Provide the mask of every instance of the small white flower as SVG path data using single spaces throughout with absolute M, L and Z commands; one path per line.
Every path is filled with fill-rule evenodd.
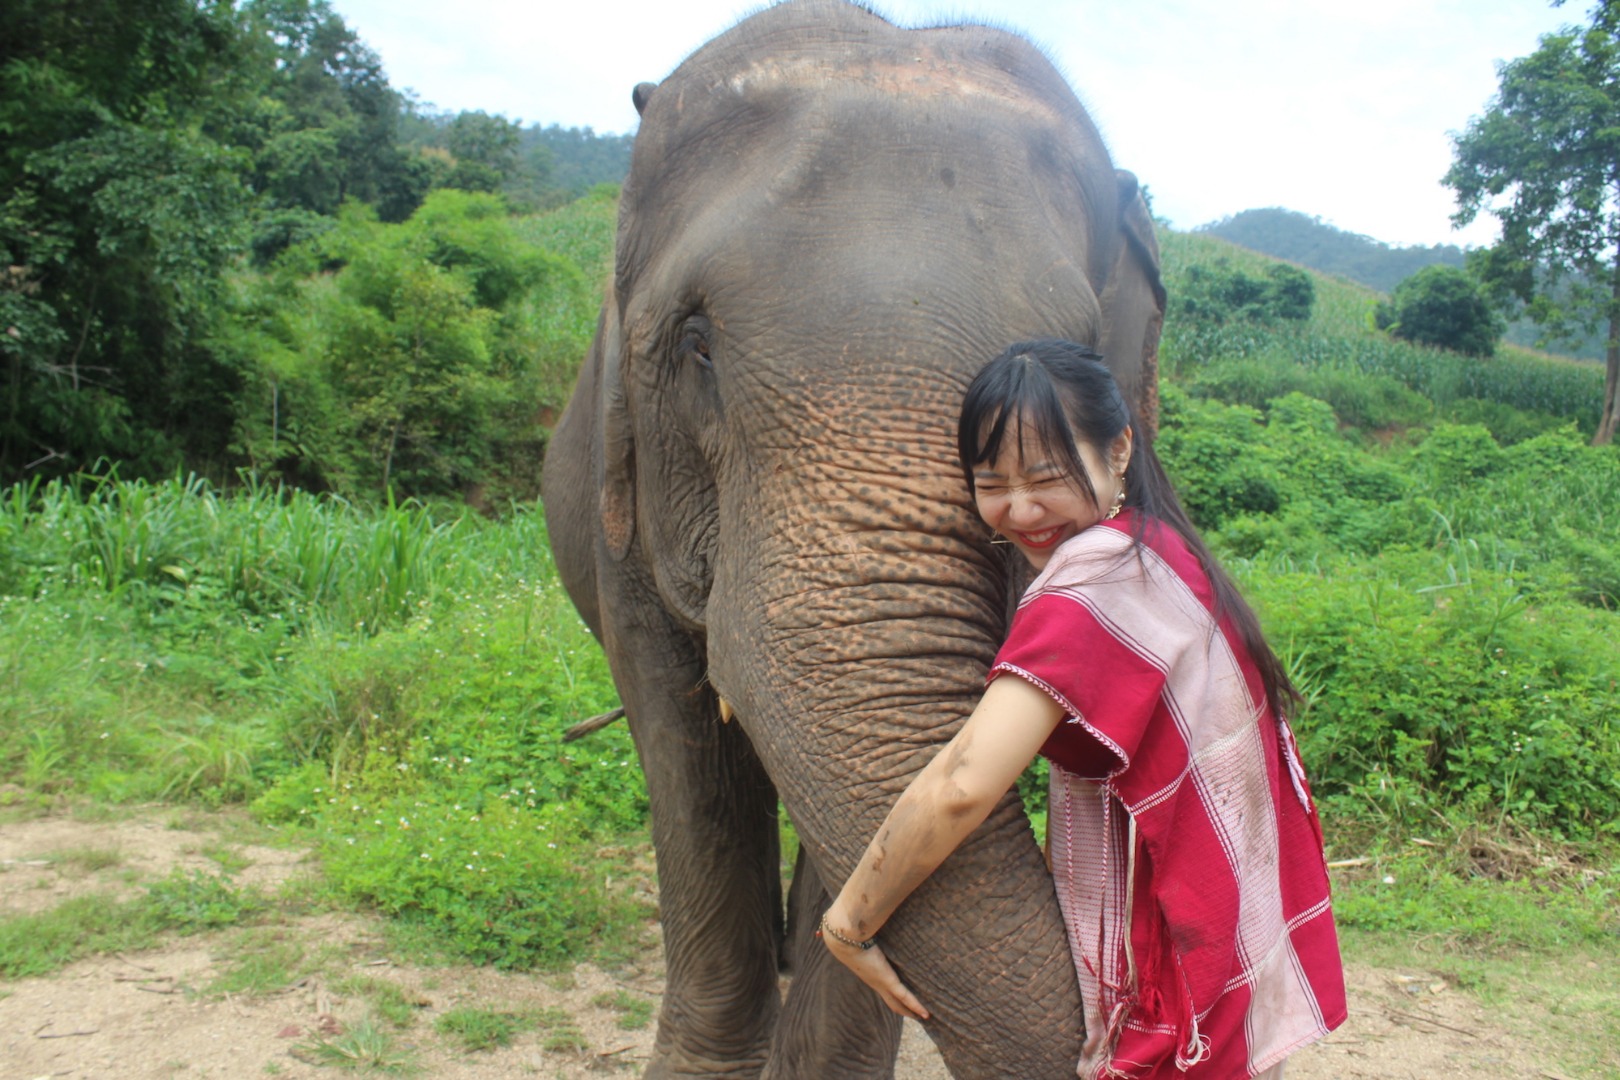
M 1391 875 L 1386 875 L 1382 880 L 1385 885 L 1394 885 L 1396 882 L 1396 878 Z

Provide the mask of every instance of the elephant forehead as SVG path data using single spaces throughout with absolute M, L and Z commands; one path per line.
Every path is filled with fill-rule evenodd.
M 949 56 L 931 46 L 874 56 L 798 54 L 759 57 L 732 72 L 723 84 L 739 97 L 798 88 L 821 93 L 834 86 L 842 90 L 866 89 L 891 99 L 910 98 L 987 105 L 997 111 L 1023 115 L 1044 124 L 1067 124 L 1075 122 L 1075 110 L 1062 110 L 1042 95 L 1031 94 L 1029 86 L 1010 72 L 963 64 L 961 56 Z

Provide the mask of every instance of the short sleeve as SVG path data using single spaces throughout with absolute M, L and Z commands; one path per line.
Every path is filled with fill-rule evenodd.
M 1085 600 L 1070 593 L 1047 593 L 1024 603 L 1015 616 L 1008 638 L 995 658 L 988 680 L 1010 673 L 1025 679 L 1054 699 L 1070 718 L 1058 725 L 1040 753 L 1080 777 L 1100 780 L 1128 768 L 1161 701 L 1165 673 L 1116 630 L 1103 623 Z

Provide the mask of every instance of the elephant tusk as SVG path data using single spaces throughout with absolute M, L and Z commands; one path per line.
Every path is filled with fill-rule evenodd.
M 735 715 L 733 707 L 722 697 L 718 698 L 720 718 L 722 723 L 729 723 Z

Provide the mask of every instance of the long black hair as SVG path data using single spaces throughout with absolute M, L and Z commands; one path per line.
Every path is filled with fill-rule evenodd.
M 1200 563 L 1213 589 L 1216 617 L 1227 617 L 1258 669 L 1269 706 L 1281 716 L 1301 700 L 1284 667 L 1265 640 L 1256 617 L 1234 583 L 1205 545 L 1181 504 L 1144 430 L 1098 353 L 1086 346 L 1056 338 L 1016 343 L 985 365 L 972 382 L 964 399 L 958 429 L 958 456 L 970 493 L 975 492 L 974 467 L 997 459 L 1011 431 L 1012 446 L 1017 446 L 1028 423 L 1047 458 L 1062 464 L 1066 475 L 1097 506 L 1097 496 L 1076 444 L 1076 436 L 1085 440 L 1103 461 L 1110 461 L 1110 447 L 1128 426 L 1135 433 L 1124 477 L 1126 507 L 1137 510 L 1132 545 L 1139 549 L 1149 520 L 1158 520 L 1175 531 Z

